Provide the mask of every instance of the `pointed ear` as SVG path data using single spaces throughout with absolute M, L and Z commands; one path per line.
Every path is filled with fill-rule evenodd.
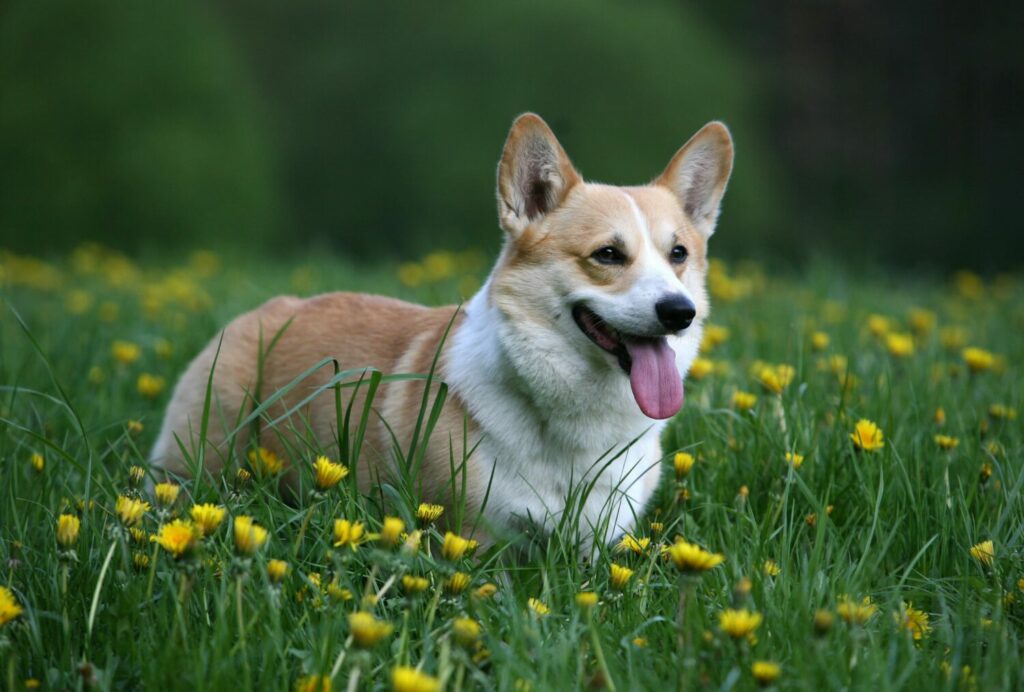
M 509 133 L 498 168 L 497 190 L 500 226 L 515 238 L 531 224 L 560 205 L 568 192 L 581 179 L 565 152 L 546 123 L 534 113 L 525 113 L 515 120 Z
M 708 237 L 713 233 L 723 195 L 732 169 L 733 157 L 733 143 L 730 133 L 723 123 L 715 121 L 707 124 L 690 139 L 674 156 L 655 184 L 669 188 L 675 195 L 686 214 L 690 217 L 704 236 Z

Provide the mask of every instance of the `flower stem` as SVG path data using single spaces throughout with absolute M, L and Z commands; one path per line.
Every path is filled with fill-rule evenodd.
M 244 689 L 252 689 L 251 676 L 251 669 L 247 651 L 246 631 L 243 610 L 243 576 L 239 575 L 236 579 L 236 600 L 237 620 L 242 659 L 244 663 L 245 682 Z
M 604 683 L 611 692 L 615 692 L 616 688 L 612 677 L 608 669 L 605 657 L 601 646 L 600 639 L 597 629 L 593 625 L 593 616 L 588 608 L 587 619 L 587 624 L 591 635 L 591 639 L 599 669 L 604 679 Z

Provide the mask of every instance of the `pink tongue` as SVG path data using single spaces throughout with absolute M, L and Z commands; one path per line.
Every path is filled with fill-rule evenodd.
M 684 397 L 682 381 L 675 363 L 675 354 L 664 337 L 656 339 L 626 340 L 624 343 L 632 362 L 630 373 L 631 388 L 637 403 L 645 415 L 653 419 L 667 419 L 677 413 L 682 406 Z

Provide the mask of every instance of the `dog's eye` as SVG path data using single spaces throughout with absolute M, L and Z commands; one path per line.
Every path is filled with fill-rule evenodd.
M 609 265 L 617 265 L 624 264 L 626 260 L 625 255 L 619 250 L 612 246 L 607 246 L 599 249 L 592 253 L 591 258 L 599 263 Z
M 684 262 L 688 255 L 687 249 L 681 245 L 676 245 L 670 253 L 670 261 L 675 264 L 680 264 Z

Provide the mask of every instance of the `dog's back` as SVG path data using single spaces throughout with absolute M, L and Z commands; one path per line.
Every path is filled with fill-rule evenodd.
M 260 401 L 293 383 L 304 371 L 326 360 L 333 360 L 299 382 L 264 412 L 263 419 L 277 420 L 290 411 L 292 415 L 271 427 L 263 424 L 258 445 L 284 458 L 312 457 L 319 448 L 330 454 L 340 454 L 336 446 L 327 443 L 337 439 L 337 413 L 333 388 L 299 407 L 303 400 L 330 381 L 336 371 L 375 369 L 385 373 L 427 374 L 439 345 L 455 313 L 455 307 L 428 308 L 385 297 L 350 293 L 330 293 L 306 299 L 278 297 L 232 321 L 192 362 L 177 385 L 152 454 L 153 464 L 167 472 L 188 477 L 197 458 L 208 383 L 212 386 L 203 468 L 216 475 L 228 460 L 249 449 L 251 425 L 239 425 Z M 423 381 L 384 383 L 374 403 L 381 415 L 370 416 L 361 478 L 369 484 L 372 458 L 390 455 L 392 444 L 382 416 L 400 441 L 410 436 L 422 401 Z M 359 387 L 352 407 L 357 418 L 362 413 L 367 386 Z M 348 406 L 354 387 L 342 388 L 342 410 Z M 297 483 L 297 469 L 289 469 L 284 476 L 291 485 Z M 355 373 L 345 381 L 356 382 L 361 376 Z

